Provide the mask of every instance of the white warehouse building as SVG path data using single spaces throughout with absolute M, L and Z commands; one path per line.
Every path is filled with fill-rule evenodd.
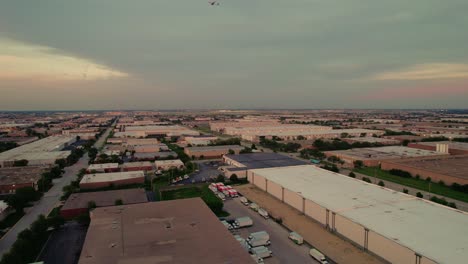
M 423 264 L 446 263 L 466 263 L 468 256 L 468 237 L 466 233 L 468 225 L 468 214 L 464 212 L 444 206 L 406 194 L 388 189 L 343 175 L 335 173 L 309 165 L 299 166 L 248 170 L 248 179 L 251 183 L 301 212 L 305 215 L 322 224 L 325 228 L 346 238 L 366 250 L 392 263 L 410 263 Z

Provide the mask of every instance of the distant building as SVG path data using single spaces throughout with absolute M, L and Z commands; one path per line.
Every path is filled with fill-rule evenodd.
M 365 166 L 378 166 L 382 161 L 393 160 L 397 160 L 405 158 L 427 157 L 431 157 L 444 156 L 448 154 L 439 153 L 434 151 L 416 149 L 408 147 L 400 146 L 384 146 L 386 147 L 363 148 L 356 148 L 347 150 L 329 151 L 325 152 L 326 157 L 335 156 L 343 160 L 345 162 L 344 166 L 353 167 L 354 161 L 361 160 Z
M 86 172 L 87 173 L 103 173 L 114 172 L 118 172 L 120 171 L 119 164 L 117 163 L 103 163 L 101 164 L 90 164 L 87 169 Z
M 122 171 L 149 171 L 153 170 L 153 165 L 151 162 L 147 161 L 143 161 L 141 162 L 127 162 L 120 165 Z
M 224 174 L 228 178 L 234 174 L 235 174 L 240 178 L 247 178 L 247 170 L 252 169 L 266 168 L 279 167 L 305 165 L 310 163 L 297 159 L 284 155 L 276 153 L 246 153 L 248 154 L 228 155 L 223 155 L 223 162 L 230 166 L 226 167 L 222 167 Z
M 157 170 L 168 170 L 173 168 L 180 169 L 184 168 L 184 164 L 180 159 L 177 159 L 173 160 L 157 160 L 154 162 Z
M 89 208 L 88 207 L 91 201 L 95 203 L 96 207 L 101 207 L 112 206 L 116 205 L 117 200 L 121 200 L 123 205 L 141 203 L 149 202 L 148 201 L 145 189 L 124 189 L 122 190 L 116 190 L 96 192 L 74 193 L 70 195 L 70 196 L 60 210 L 60 215 L 66 219 L 71 219 L 80 215 L 81 214 L 88 212 Z
M 398 140 L 388 139 L 384 138 L 372 137 L 355 137 L 351 138 L 347 138 L 341 139 L 351 144 L 356 143 L 370 143 L 374 144 L 391 145 L 399 145 L 401 142 Z
M 202 157 L 207 158 L 220 158 L 224 155 L 229 153 L 229 150 L 233 150 L 235 154 L 239 154 L 239 153 L 244 147 L 237 145 L 222 145 L 218 146 L 214 146 L 194 147 L 188 147 L 184 149 L 184 151 L 188 156 L 198 158 Z
M 111 185 L 116 186 L 128 185 L 133 184 L 143 184 L 145 180 L 145 176 L 143 171 L 132 171 L 130 172 L 114 172 L 108 173 L 88 174 L 84 175 L 80 183 L 80 188 L 85 189 L 95 189 L 99 188 L 110 187 Z
M 464 155 L 468 154 L 468 143 L 463 142 L 447 141 L 440 141 L 436 142 L 424 142 L 412 143 L 408 144 L 408 147 L 426 150 L 444 152 L 449 153 L 453 155 Z M 440 147 L 442 146 L 445 145 L 447 149 L 447 151 L 441 151 Z
M 91 221 L 81 253 L 79 264 L 123 263 L 146 263 L 191 264 L 195 263 L 214 264 L 226 263 L 235 264 L 251 264 L 255 262 L 200 198 L 187 199 L 98 208 L 94 209 L 90 214 Z
M 4 168 L 0 168 L 0 194 L 8 194 L 15 193 L 16 189 L 26 187 L 32 187 L 38 190 L 38 182 L 41 178 L 41 175 L 49 169 L 43 166 L 28 166 L 26 167 L 18 167 Z

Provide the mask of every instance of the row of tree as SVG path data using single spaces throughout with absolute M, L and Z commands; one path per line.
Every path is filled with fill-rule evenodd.
M 301 147 L 300 143 L 295 143 L 291 142 L 285 143 L 278 142 L 274 140 L 270 140 L 265 138 L 261 138 L 260 141 L 260 145 L 271 149 L 274 151 L 289 152 L 297 152 Z

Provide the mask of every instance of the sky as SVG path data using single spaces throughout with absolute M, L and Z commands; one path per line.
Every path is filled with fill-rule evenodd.
M 210 6 L 207 0 L 85 0 L 75 1 L 53 0 L 30 1 L 24 0 L 0 0 L 0 110 L 86 110 L 119 109 L 246 109 L 393 108 L 468 108 L 468 0 L 394 0 L 390 1 L 358 0 L 219 0 L 220 6 Z

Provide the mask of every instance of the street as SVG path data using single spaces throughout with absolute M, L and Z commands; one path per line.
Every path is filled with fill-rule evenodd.
M 29 227 L 41 214 L 47 216 L 51 210 L 59 204 L 63 187 L 70 184 L 75 179 L 78 172 L 83 168 L 87 168 L 89 159 L 89 158 L 86 152 L 79 161 L 73 165 L 64 169 L 65 171 L 62 177 L 54 180 L 54 184 L 32 208 L 25 208 L 25 215 L 3 236 L 0 240 L 0 256 L 9 251 L 9 250 L 17 238 L 18 233 Z M 113 127 L 113 124 L 97 141 L 94 146 L 98 148 L 104 144 L 106 139 Z
M 224 210 L 230 213 L 229 219 L 246 216 L 252 218 L 254 224 L 250 227 L 237 229 L 234 233 L 239 235 L 245 239 L 250 233 L 260 231 L 265 231 L 269 233 L 270 237 L 271 245 L 267 247 L 272 251 L 273 257 L 263 259 L 267 263 L 318 263 L 310 257 L 309 252 L 310 248 L 307 244 L 297 245 L 291 240 L 288 237 L 290 231 L 288 230 L 271 219 L 265 219 L 256 212 L 250 209 L 239 201 L 239 198 L 227 199 L 224 204 Z

